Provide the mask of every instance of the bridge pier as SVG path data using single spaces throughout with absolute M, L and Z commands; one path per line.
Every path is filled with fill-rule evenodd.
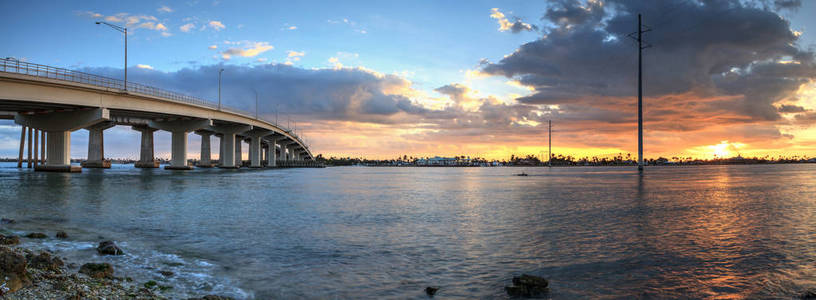
M 269 147 L 268 146 L 267 161 L 267 167 L 276 167 L 277 165 L 276 160 L 277 162 L 277 155 L 276 150 L 277 152 L 277 145 L 276 147 L 277 141 L 277 137 L 272 137 L 268 139 L 268 143 Z
M 187 165 L 187 146 L 188 134 L 193 131 L 213 125 L 212 124 L 212 120 L 207 119 L 203 120 L 179 120 L 162 122 L 150 121 L 148 125 L 151 127 L 171 132 L 171 164 L 165 167 L 165 169 L 172 170 L 190 170 L 194 167 Z
M 242 155 L 242 151 L 243 137 L 241 136 L 237 136 L 235 142 L 235 166 L 238 168 L 242 167 L 243 163 Z
M 211 168 L 213 165 L 211 161 L 211 138 L 212 133 L 208 131 L 199 130 L 194 133 L 201 136 L 201 146 L 199 164 L 198 162 L 197 167 Z
M 103 134 L 104 130 L 108 129 L 116 125 L 112 122 L 101 122 L 90 127 L 84 128 L 89 131 L 88 147 L 87 160 L 79 164 L 84 168 L 111 168 L 111 162 L 104 159 L 104 141 Z
M 70 133 L 76 130 L 89 127 L 98 123 L 106 121 L 110 119 L 110 114 L 108 110 L 104 108 L 95 108 L 97 109 L 56 112 L 41 114 L 35 114 L 17 113 L 15 116 L 15 123 L 31 128 L 41 130 L 46 132 L 48 142 L 46 145 L 46 160 L 45 164 L 39 165 L 34 165 L 35 171 L 70 172 L 81 172 L 81 167 L 71 165 L 70 156 Z
M 153 133 L 159 129 L 152 128 L 145 126 L 132 126 L 132 129 L 141 132 L 140 159 L 134 165 L 134 167 L 139 168 L 159 168 L 159 163 L 154 157 L 154 144 Z
M 250 139 L 249 157 L 250 163 L 250 168 L 262 168 L 262 152 L 261 143 L 264 137 L 274 133 L 269 130 L 256 129 L 252 129 L 254 130 L 245 133 Z
M 236 146 L 240 139 L 236 138 L 238 134 L 251 130 L 253 126 L 245 125 L 215 125 L 207 129 L 211 130 L 221 135 L 219 151 L 219 157 L 220 163 L 217 167 L 222 168 L 237 168 L 241 166 L 235 163 L 240 159 L 240 148 L 236 152 Z M 237 152 L 239 155 L 235 156 Z

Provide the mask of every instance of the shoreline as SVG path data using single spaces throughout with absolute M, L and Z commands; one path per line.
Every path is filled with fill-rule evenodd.
M 234 300 L 230 297 L 204 294 L 195 296 L 172 293 L 182 287 L 169 278 L 174 276 L 173 271 L 157 270 L 165 280 L 158 279 L 141 282 L 121 273 L 127 272 L 115 269 L 108 258 L 124 255 L 123 250 L 110 241 L 102 241 L 96 249 L 97 254 L 77 261 L 61 256 L 51 249 L 39 249 L 32 241 L 49 239 L 64 240 L 68 238 L 68 234 L 59 230 L 54 237 L 38 232 L 32 232 L 25 235 L 10 235 L 8 225 L 15 224 L 15 220 L 4 219 L 0 221 L 0 299 L 18 300 L 39 299 L 149 299 Z

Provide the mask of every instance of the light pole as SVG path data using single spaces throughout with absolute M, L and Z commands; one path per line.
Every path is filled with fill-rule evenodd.
M 127 29 L 126 27 L 122 27 L 105 22 L 99 21 L 98 21 L 94 23 L 98 25 L 102 24 L 106 25 L 124 34 L 125 36 L 125 47 L 124 54 L 125 52 L 124 59 L 124 90 L 127 91 Z
M 258 119 L 258 94 L 257 90 L 253 89 L 253 93 L 254 92 L 256 97 L 255 98 L 255 109 L 256 111 L 255 118 Z
M 219 71 L 218 82 L 218 110 L 221 110 L 221 75 L 224 70 L 222 67 Z

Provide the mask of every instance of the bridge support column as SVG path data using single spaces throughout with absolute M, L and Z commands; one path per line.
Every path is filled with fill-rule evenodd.
M 199 163 L 197 165 L 198 167 L 211 168 L 213 165 L 211 161 L 211 132 L 198 130 L 195 133 L 201 136 L 201 146 Z
M 256 129 L 245 133 L 250 139 L 249 157 L 250 163 L 250 168 L 258 168 L 262 167 L 262 152 L 261 143 L 264 137 L 274 133 L 269 130 Z
M 236 151 L 236 143 L 241 140 L 236 138 L 236 135 L 251 130 L 253 126 L 245 125 L 215 125 L 207 129 L 213 131 L 214 131 L 221 135 L 220 144 L 219 160 L 220 160 L 219 168 L 236 168 L 241 166 L 236 163 L 239 158 L 237 160 L 235 153 L 241 153 Z
M 171 137 L 172 141 L 171 146 L 171 164 L 165 167 L 165 169 L 172 170 L 189 170 L 193 168 L 187 164 L 187 140 L 189 132 L 208 127 L 212 125 L 212 121 L 208 119 L 204 120 L 181 120 L 161 122 L 150 121 L 148 126 L 171 132 Z
M 243 166 L 242 151 L 243 137 L 237 137 L 235 141 L 235 166 L 239 168 Z
M 268 139 L 269 149 L 268 147 L 267 162 L 267 167 L 276 167 L 277 165 L 277 152 L 276 154 L 277 148 L 276 150 L 277 138 L 273 137 Z
M 43 114 L 29 114 L 19 113 L 15 115 L 15 123 L 31 128 L 41 130 L 46 132 L 48 142 L 46 145 L 46 161 L 44 165 L 35 165 L 35 171 L 74 172 L 81 172 L 81 167 L 77 166 L 72 166 L 70 160 L 70 133 L 81 128 L 86 128 L 110 119 L 109 111 L 104 108 L 99 108 L 95 109 L 49 113 Z
M 90 127 L 84 128 L 89 131 L 88 147 L 87 160 L 81 163 L 82 168 L 111 168 L 111 162 L 104 159 L 104 141 L 103 134 L 104 130 L 108 129 L 116 125 L 112 122 L 101 122 Z
M 159 163 L 154 157 L 154 144 L 153 133 L 159 129 L 152 128 L 145 126 L 132 126 L 132 129 L 140 132 L 141 134 L 140 159 L 134 165 L 134 167 L 139 168 L 159 168 Z

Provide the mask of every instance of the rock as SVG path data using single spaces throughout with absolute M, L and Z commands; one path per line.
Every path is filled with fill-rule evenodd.
M 24 236 L 28 238 L 40 239 L 47 238 L 47 235 L 43 233 L 39 232 L 33 232 L 35 233 L 30 233 Z
M 540 277 L 524 274 L 520 276 L 512 278 L 513 286 L 506 286 L 505 290 L 510 297 L 537 297 L 549 292 L 548 283 L 546 279 Z
M 79 273 L 85 274 L 93 278 L 97 278 L 98 279 L 103 278 L 107 278 L 109 279 L 113 277 L 114 269 L 110 264 L 106 263 L 87 263 L 82 265 L 79 271 Z
M 62 231 L 58 231 L 56 234 L 56 238 L 62 239 L 66 239 L 68 238 L 68 234 L 66 232 Z
M 425 288 L 425 291 L 428 296 L 434 296 L 439 289 L 439 287 L 433 287 L 429 286 Z
M 175 274 L 173 272 L 164 270 L 159 271 L 160 274 L 166 277 L 171 277 Z
M 234 300 L 233 298 L 224 296 L 211 295 L 207 295 L 199 298 L 188 298 L 188 300 Z
M 26 270 L 27 263 L 25 257 L 9 248 L 5 247 L 0 247 L 0 287 L 3 287 L 3 293 L 11 293 L 31 284 L 31 281 L 29 275 Z
M 1 219 L 0 220 L 0 224 L 15 224 L 16 222 L 16 221 L 12 219 L 3 218 Z
M 27 255 L 28 264 L 32 267 L 38 269 L 51 271 L 59 273 L 64 265 L 64 262 L 58 257 L 54 256 L 52 257 L 50 253 L 46 252 L 41 252 L 37 255 L 31 254 Z
M 816 290 L 808 290 L 800 295 L 799 298 L 799 299 L 806 300 L 812 300 L 816 299 Z
M 112 241 L 102 241 L 104 242 L 100 242 L 99 246 L 97 248 L 97 252 L 102 255 L 122 255 L 125 253 Z
M 20 240 L 18 236 L 6 236 L 0 235 L 0 245 L 16 245 L 20 243 Z
M 144 282 L 144 287 L 150 289 L 151 289 L 157 286 L 159 284 L 155 281 L 151 280 L 145 283 Z

